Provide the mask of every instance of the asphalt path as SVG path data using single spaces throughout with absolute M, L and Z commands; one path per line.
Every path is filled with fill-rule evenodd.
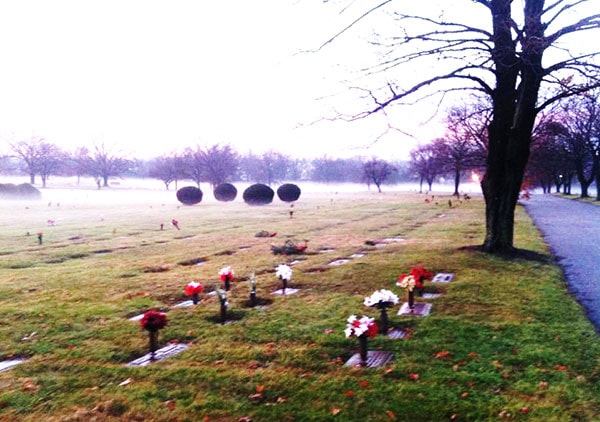
M 600 333 L 600 207 L 548 194 L 537 194 L 522 202 L 524 206 L 556 258 L 558 264 L 563 270 L 569 291 L 574 295 L 576 299 L 585 309 L 589 318 Z

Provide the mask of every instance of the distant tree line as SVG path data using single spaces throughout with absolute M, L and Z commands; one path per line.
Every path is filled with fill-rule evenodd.
M 377 159 L 352 158 L 348 159 L 324 157 L 313 159 L 296 159 L 274 151 L 258 154 L 241 155 L 229 145 L 216 144 L 207 146 L 199 145 L 166 155 L 144 160 L 128 157 L 103 144 L 95 145 L 91 148 L 81 147 L 72 152 L 64 151 L 56 145 L 39 136 L 9 144 L 12 153 L 0 158 L 0 174 L 28 175 L 30 183 L 35 185 L 39 179 L 43 188 L 51 176 L 76 176 L 78 180 L 83 177 L 90 177 L 94 179 L 99 189 L 109 186 L 109 178 L 125 177 L 154 178 L 162 181 L 168 191 L 173 186 L 176 190 L 180 182 L 192 182 L 198 186 L 202 183 L 208 183 L 214 187 L 222 183 L 239 181 L 271 185 L 285 181 L 312 181 L 330 183 L 344 182 L 374 184 L 380 192 L 382 183 L 398 183 L 411 181 L 407 163 L 403 162 L 391 163 Z
M 392 184 L 416 181 L 420 184 L 420 191 L 433 189 L 433 184 L 443 179 L 451 179 L 454 185 L 454 194 L 459 195 L 463 179 L 476 180 L 485 170 L 488 147 L 488 128 L 491 118 L 491 105 L 475 97 L 461 105 L 450 108 L 445 115 L 445 135 L 412 149 L 409 161 L 390 162 L 380 159 L 322 157 L 311 159 L 296 159 L 274 151 L 258 154 L 241 155 L 229 145 L 196 145 L 174 153 L 145 160 L 127 157 L 102 143 L 91 148 L 81 147 L 70 153 L 43 138 L 35 137 L 9 144 L 12 154 L 4 156 L 0 161 L 0 173 L 5 174 L 27 174 L 32 185 L 38 176 L 44 188 L 50 176 L 93 177 L 99 189 L 109 186 L 109 179 L 117 177 L 155 178 L 163 182 L 166 189 L 177 188 L 180 181 L 191 181 L 197 185 L 208 183 L 214 187 L 225 182 L 243 181 L 270 185 L 285 181 L 311 181 L 329 183 L 347 182 L 374 185 L 380 191 L 384 183 Z M 541 187 L 545 193 L 553 189 L 569 194 L 575 181 L 581 188 L 581 197 L 588 197 L 591 184 L 596 184 L 596 199 L 600 200 L 600 100 L 599 90 L 568 98 L 539 118 L 532 139 L 531 154 L 527 168 L 524 188 Z
M 576 182 L 581 188 L 580 196 L 585 198 L 590 196 L 590 188 L 594 183 L 596 187 L 596 200 L 600 200 L 600 91 L 594 90 L 566 99 L 553 108 L 539 116 L 531 141 L 531 152 L 526 169 L 523 189 L 540 188 L 548 194 L 554 186 L 556 192 L 571 194 L 572 185 Z M 491 105 L 474 97 L 464 105 L 452 107 L 445 117 L 446 131 L 443 137 L 437 138 L 412 150 L 409 165 L 410 173 L 420 181 L 422 191 L 424 183 L 430 191 L 433 183 L 441 177 L 451 177 L 454 182 L 454 193 L 459 195 L 459 188 L 462 178 L 467 177 L 476 179 L 485 172 L 486 160 L 488 153 L 488 128 L 491 117 Z

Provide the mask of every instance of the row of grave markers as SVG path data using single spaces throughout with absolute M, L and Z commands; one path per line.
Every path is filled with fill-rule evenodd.
M 384 366 L 394 359 L 393 353 L 386 351 L 367 350 L 367 361 L 363 363 L 360 353 L 353 354 L 345 363 L 344 366 L 374 368 Z M 403 302 L 397 314 L 401 316 L 424 317 L 431 313 L 432 304 L 419 302 L 414 304 L 414 308 L 411 309 L 408 302 Z M 431 283 L 450 283 L 454 278 L 454 273 L 438 273 L 432 279 Z M 396 329 L 391 329 L 386 333 L 386 337 L 393 340 L 404 339 L 409 333 L 405 331 Z M 440 297 L 442 294 L 434 293 L 426 293 L 421 296 L 425 299 L 432 299 Z

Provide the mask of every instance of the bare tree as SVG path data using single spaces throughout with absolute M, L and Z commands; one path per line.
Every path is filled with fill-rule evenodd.
M 564 129 L 559 135 L 563 146 L 568 152 L 581 188 L 581 198 L 589 197 L 588 191 L 591 184 L 597 179 L 600 172 L 600 141 L 599 137 L 600 119 L 600 102 L 596 92 L 591 91 L 576 97 L 572 97 L 562 105 L 560 114 L 561 118 L 560 123 Z M 600 189 L 596 196 L 600 201 Z
M 35 177 L 38 173 L 40 163 L 43 158 L 43 146 L 46 142 L 43 138 L 35 136 L 29 139 L 10 144 L 11 148 L 22 161 L 24 165 L 24 169 L 30 177 L 30 183 L 35 185 Z
M 130 168 L 131 165 L 131 161 L 121 156 L 103 143 L 95 146 L 87 160 L 86 167 L 87 168 L 86 173 L 90 175 L 95 179 L 99 189 L 102 187 L 108 187 L 108 181 L 110 177 L 120 176 Z
M 373 159 L 368 161 L 363 164 L 363 176 L 367 183 L 367 184 L 374 183 L 381 194 L 381 184 L 391 176 L 396 170 L 394 166 L 383 160 Z
M 223 146 L 216 144 L 209 147 L 204 147 L 197 145 L 194 149 L 188 148 L 184 151 L 183 160 L 186 175 L 195 182 L 199 187 L 201 182 L 207 182 L 214 186 L 232 179 L 238 170 L 239 160 L 237 153 L 228 145 Z
M 443 140 L 434 140 L 431 143 L 417 147 L 416 149 L 412 150 L 410 154 L 411 158 L 409 166 L 410 171 L 417 175 L 419 179 L 419 193 L 422 193 L 423 182 L 426 181 L 428 185 L 428 190 L 431 191 L 433 182 L 442 172 L 442 168 L 439 157 L 436 150 L 435 144 L 438 142 L 443 142 Z
M 411 99 L 445 95 L 458 90 L 470 90 L 487 95 L 492 105 L 492 120 L 488 126 L 489 148 L 486 163 L 486 171 L 481 183 L 486 203 L 486 231 L 483 250 L 493 253 L 514 252 L 514 213 L 529 156 L 531 137 L 537 114 L 546 107 L 564 98 L 578 94 L 600 85 L 597 43 L 580 43 L 567 52 L 562 45 L 585 31 L 589 40 L 600 34 L 600 15 L 589 7 L 595 0 L 522 0 L 522 9 L 512 0 L 456 0 L 448 3 L 453 10 L 446 11 L 431 7 L 418 14 L 392 9 L 388 15 L 394 18 L 397 35 L 372 41 L 385 51 L 385 57 L 367 71 L 381 88 L 360 87 L 373 104 L 360 113 L 351 115 L 350 119 L 360 119 L 376 113 L 383 113 L 393 104 L 400 104 Z M 378 3 L 321 46 L 322 49 L 359 22 L 397 4 L 386 0 Z M 382 74 L 390 81 L 407 67 L 419 70 L 419 81 L 405 85 L 405 81 L 380 83 Z M 409 10 L 413 2 L 400 2 L 400 9 Z M 447 18 L 450 13 L 456 17 Z
M 170 183 L 175 182 L 175 189 L 177 189 L 177 181 L 185 175 L 185 171 L 183 163 L 183 157 L 173 154 L 174 155 L 163 157 L 159 157 L 153 160 L 150 165 L 149 175 L 162 181 L 165 185 L 166 190 L 169 190 Z

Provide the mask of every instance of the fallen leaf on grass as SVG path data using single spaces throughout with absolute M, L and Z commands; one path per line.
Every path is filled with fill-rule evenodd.
M 40 387 L 36 385 L 33 381 L 28 378 L 26 378 L 23 383 L 23 388 L 21 389 L 25 392 L 34 392 L 38 391 Z
M 547 388 L 549 385 L 550 384 L 546 381 L 540 381 L 538 384 L 538 388 Z
M 396 418 L 394 413 L 393 412 L 388 410 L 387 412 L 386 410 L 386 414 L 390 419 L 394 419 Z
M 133 381 L 132 378 L 127 378 L 127 379 L 118 384 L 118 386 L 125 386 L 132 382 Z
M 445 358 L 449 356 L 450 356 L 451 353 L 450 352 L 446 350 L 444 350 L 437 352 L 434 356 L 436 359 Z
M 165 406 L 166 407 L 171 411 L 175 410 L 176 406 L 175 400 L 168 400 L 163 403 Z
M 461 398 L 462 397 L 464 398 L 469 396 L 469 393 L 468 392 L 464 392 L 461 394 Z
M 478 357 L 479 355 L 478 353 L 474 352 L 470 352 L 468 355 L 468 357 L 472 359 Z
M 413 381 L 415 381 L 419 380 L 420 376 L 418 373 L 410 373 L 409 375 L 409 379 Z
M 493 363 L 494 366 L 498 368 L 502 368 L 503 366 L 498 360 L 494 360 Z
M 257 393 L 253 394 L 250 394 L 248 397 L 248 398 L 253 400 L 260 399 L 263 397 L 262 393 Z
M 335 331 L 333 329 L 329 328 L 328 328 L 323 331 L 325 335 L 326 334 L 331 334 Z
M 343 394 L 348 397 L 353 397 L 354 395 L 354 391 L 350 390 L 348 390 Z
M 369 383 L 366 381 L 363 380 L 359 382 L 360 387 L 364 388 L 368 387 Z
M 524 407 L 520 409 L 520 412 L 523 414 L 528 414 L 530 412 L 530 408 L 526 407 Z
M 261 393 L 265 390 L 265 386 L 260 384 L 258 384 L 257 383 L 256 388 L 257 393 Z
M 339 408 L 333 408 L 332 411 L 332 415 L 334 415 L 334 416 L 338 414 L 339 412 L 340 414 L 341 409 Z
M 283 403 L 287 402 L 287 399 L 284 397 L 281 396 L 277 398 L 277 403 Z
M 563 372 L 567 370 L 567 367 L 563 365 L 555 365 L 554 368 L 555 370 Z

